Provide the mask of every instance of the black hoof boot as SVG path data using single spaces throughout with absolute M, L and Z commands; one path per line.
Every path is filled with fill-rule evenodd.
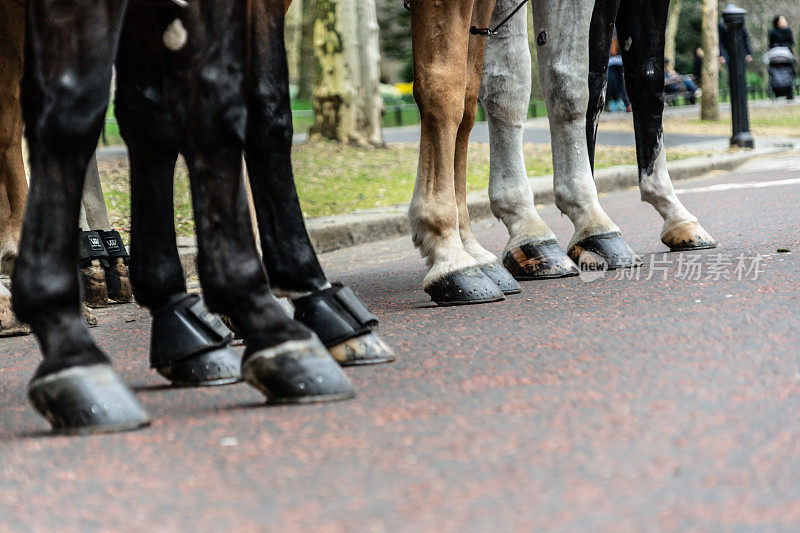
M 517 280 L 530 280 L 560 278 L 578 275 L 578 270 L 574 263 L 560 247 L 554 239 L 537 244 L 529 243 L 521 244 L 506 251 L 503 256 L 503 265 Z
M 120 379 L 110 366 L 106 364 L 72 367 L 32 380 L 28 390 L 29 399 L 34 408 L 50 422 L 54 432 L 69 434 L 81 434 L 126 431 L 140 428 L 148 425 L 150 421 L 148 416 L 133 394 Z
M 240 358 L 227 346 L 233 336 L 217 316 L 207 310 L 199 294 L 191 293 L 179 295 L 163 308 L 153 313 L 150 356 L 151 367 L 175 385 L 184 386 L 208 386 L 229 384 L 241 381 L 240 368 Z
M 494 262 L 485 265 L 481 265 L 480 268 L 487 277 L 506 295 L 517 294 L 521 292 L 521 287 L 510 273 L 498 262 Z
M 621 268 L 631 268 L 641 266 L 641 261 L 622 239 L 618 231 L 589 237 L 571 246 L 568 252 L 570 258 L 581 268 L 587 267 L 590 271 L 602 268 L 609 270 Z
M 476 304 L 502 301 L 505 297 L 500 289 L 477 265 L 450 273 L 432 283 L 429 287 L 425 288 L 425 292 L 429 294 L 434 302 L 442 306 Z
M 260 350 L 245 356 L 242 362 L 242 374 L 246 382 L 260 391 L 266 396 L 268 403 L 305 403 L 334 401 L 352 398 L 355 394 L 351 383 L 340 367 L 317 338 L 313 335 L 310 339 L 288 341 L 273 347 Z
M 378 325 L 378 318 L 372 314 L 350 288 L 336 282 L 329 288 L 292 301 L 294 308 L 294 318 L 315 332 L 320 340 L 329 350 L 334 359 L 344 366 L 387 363 L 396 360 L 393 351 L 373 330 Z

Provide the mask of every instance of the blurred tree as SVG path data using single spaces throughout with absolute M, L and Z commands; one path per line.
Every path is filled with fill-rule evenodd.
M 380 41 L 382 61 L 381 70 L 381 77 L 389 83 L 413 81 L 413 68 L 410 23 L 410 14 L 405 8 L 401 0 L 376 0 L 376 7 L 378 24 L 380 28 Z
M 297 98 L 305 100 L 310 100 L 313 95 L 313 86 L 316 69 L 315 62 L 307 59 L 314 56 L 315 0 L 301 0 L 301 33 L 298 44 L 299 48 L 298 59 L 298 75 L 297 79 L 298 91 Z
M 324 138 L 354 144 L 379 146 L 384 144 L 381 125 L 382 103 L 379 91 L 379 71 L 380 57 L 377 20 L 374 0 L 314 0 L 314 56 L 316 67 L 313 92 L 314 104 L 314 123 L 309 132 L 310 138 Z
M 290 83 L 297 84 L 301 65 L 299 59 L 300 43 L 302 31 L 302 8 L 304 3 L 310 3 L 311 0 L 294 0 L 287 13 L 285 19 L 284 27 L 285 47 L 287 55 L 287 62 L 289 73 Z
M 666 30 L 665 53 L 665 58 L 671 61 L 672 65 L 675 66 L 676 50 L 676 37 L 678 29 L 678 25 L 682 6 L 682 0 L 671 0 L 669 8 Z
M 718 102 L 719 86 L 719 64 L 718 23 L 718 0 L 703 0 L 702 34 L 704 55 L 702 69 L 702 77 L 701 120 L 719 120 L 719 107 Z

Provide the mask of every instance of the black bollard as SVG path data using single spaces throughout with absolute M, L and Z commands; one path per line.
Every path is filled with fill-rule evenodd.
M 729 145 L 737 147 L 754 148 L 754 139 L 749 130 L 748 99 L 746 81 L 746 68 L 744 40 L 744 26 L 746 11 L 730 3 L 722 13 L 723 19 L 727 29 L 727 41 L 725 45 L 729 53 L 729 60 L 728 64 L 729 72 L 730 95 L 733 133 Z

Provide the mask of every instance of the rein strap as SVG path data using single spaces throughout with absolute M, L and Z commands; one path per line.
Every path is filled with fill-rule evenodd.
M 502 21 L 494 28 L 478 28 L 474 26 L 470 26 L 469 33 L 473 35 L 485 36 L 489 36 L 496 35 L 499 29 L 507 23 L 529 0 L 522 0 L 522 2 Z

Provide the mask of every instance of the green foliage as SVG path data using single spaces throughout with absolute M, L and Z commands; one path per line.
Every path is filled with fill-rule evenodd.
M 691 74 L 694 66 L 694 51 L 702 45 L 702 0 L 683 0 L 678 26 L 678 31 L 676 37 L 676 54 L 675 67 L 677 71 L 683 74 Z

